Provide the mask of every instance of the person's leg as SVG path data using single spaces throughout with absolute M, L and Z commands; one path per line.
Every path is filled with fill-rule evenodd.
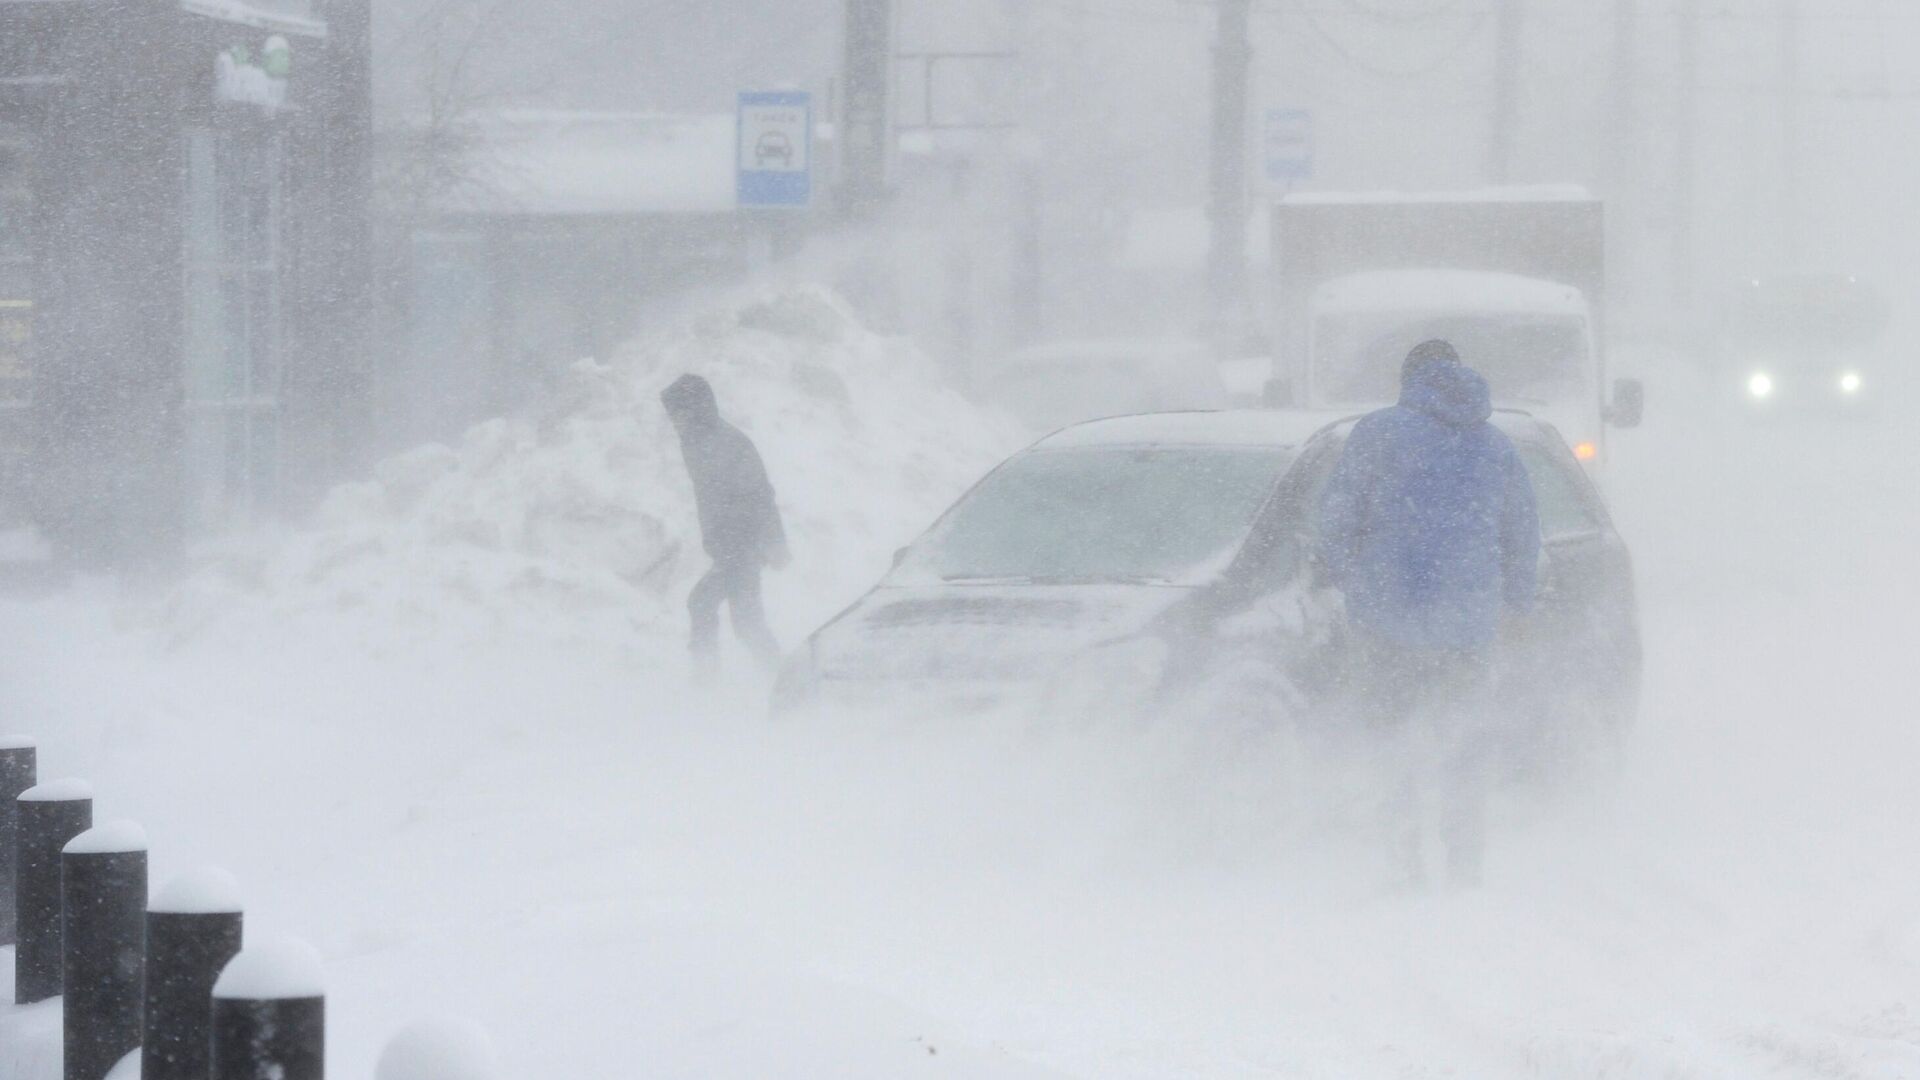
M 1356 689 L 1360 716 L 1377 744 L 1385 789 L 1384 811 L 1389 854 L 1394 874 L 1410 885 L 1420 885 L 1426 879 L 1421 806 L 1423 791 L 1421 761 L 1423 754 L 1419 712 L 1424 675 L 1416 652 L 1375 639 L 1362 641 Z
M 716 563 L 696 584 L 690 593 L 687 602 L 690 619 L 690 646 L 696 666 L 696 674 L 703 678 L 712 674 L 717 664 L 719 610 L 725 591 L 725 579 L 721 566 Z
M 1482 881 L 1485 857 L 1486 782 L 1483 749 L 1476 741 L 1456 750 L 1444 776 L 1442 839 L 1446 849 L 1448 882 L 1457 887 L 1476 888 Z
M 764 667 L 770 670 L 778 664 L 780 653 L 776 640 L 766 621 L 762 598 L 760 566 L 750 561 L 736 565 L 729 576 L 728 604 L 735 633 Z
M 1451 659 L 1443 683 L 1449 698 L 1444 730 L 1447 737 L 1439 780 L 1441 803 L 1441 839 L 1446 848 L 1448 880 L 1454 886 L 1473 887 L 1480 884 L 1484 869 L 1486 809 L 1490 779 L 1491 722 L 1488 716 L 1490 667 L 1485 655 L 1463 654 Z

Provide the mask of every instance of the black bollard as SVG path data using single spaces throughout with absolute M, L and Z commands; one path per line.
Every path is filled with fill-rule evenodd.
M 12 945 L 16 941 L 15 892 L 15 852 L 18 814 L 17 797 L 36 783 L 36 750 L 33 740 L 20 736 L 0 736 L 0 946 Z
M 15 1002 L 28 1005 L 62 994 L 61 850 L 71 839 L 90 828 L 92 816 L 91 789 L 81 780 L 57 780 L 28 789 L 15 801 L 19 816 L 16 849 L 17 946 L 15 957 Z
M 149 904 L 147 918 L 146 995 L 142 1066 L 142 1080 L 209 1080 L 211 1066 L 212 990 L 220 973 L 241 949 L 243 916 L 237 888 L 230 875 L 216 868 L 207 868 L 171 881 Z
M 317 954 L 306 944 L 290 940 L 243 950 L 226 966 L 213 990 L 212 1080 L 321 1080 L 324 1076 L 324 984 Z
M 64 989 L 63 1016 L 64 1080 L 102 1080 L 120 1059 L 141 1045 L 144 983 L 147 847 L 145 834 L 135 823 L 122 821 L 96 827 L 69 841 L 62 853 Z

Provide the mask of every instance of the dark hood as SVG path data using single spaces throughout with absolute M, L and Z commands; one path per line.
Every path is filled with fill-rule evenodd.
M 690 430 L 708 430 L 717 426 L 719 419 L 716 399 L 710 383 L 701 376 L 689 374 L 678 378 L 661 393 L 661 400 L 667 411 L 684 422 Z
M 1456 427 L 1468 427 L 1488 420 L 1493 412 L 1489 385 L 1481 375 L 1462 364 L 1437 362 L 1419 365 L 1409 372 L 1403 383 L 1400 404 Z

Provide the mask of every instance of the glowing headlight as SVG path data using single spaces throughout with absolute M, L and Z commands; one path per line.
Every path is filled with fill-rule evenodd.
M 1774 381 L 1768 373 L 1760 372 L 1751 376 L 1747 384 L 1748 394 L 1757 399 L 1767 399 L 1774 393 L 1775 387 Z
M 1846 395 L 1854 395 L 1859 393 L 1863 386 L 1863 378 L 1858 372 L 1848 371 L 1840 376 L 1838 384 L 1839 390 Z

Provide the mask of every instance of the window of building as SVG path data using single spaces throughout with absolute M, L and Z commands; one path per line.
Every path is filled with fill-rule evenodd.
M 36 298 L 33 277 L 33 240 L 32 137 L 22 128 L 0 125 L 0 528 L 12 527 L 24 520 L 30 456 L 30 415 L 33 371 L 31 357 Z
M 32 283 L 32 198 L 31 173 L 32 152 L 30 136 L 23 130 L 0 125 L 0 406 L 23 404 L 29 399 L 30 371 L 27 350 L 31 335 L 34 293 Z

